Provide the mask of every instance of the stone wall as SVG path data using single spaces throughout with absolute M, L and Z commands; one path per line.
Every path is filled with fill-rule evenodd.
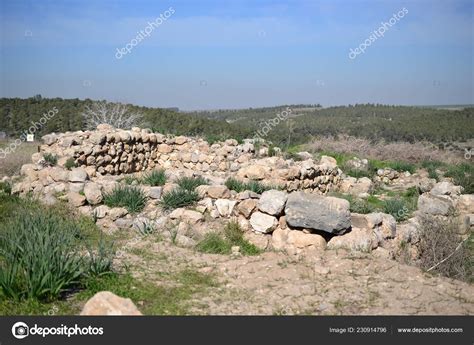
M 289 191 L 302 189 L 316 192 L 325 193 L 338 183 L 342 173 L 337 167 L 335 160 L 330 157 L 324 157 L 317 163 L 310 159 L 303 161 L 284 160 L 281 156 L 268 157 L 268 147 L 264 144 L 257 150 L 252 140 L 246 140 L 240 145 L 234 138 L 211 145 L 203 139 L 180 136 L 173 137 L 153 132 L 148 129 L 133 128 L 132 130 L 120 130 L 107 125 L 99 125 L 96 131 L 82 131 L 57 134 L 49 134 L 43 137 L 44 144 L 40 146 L 40 153 L 33 155 L 33 163 L 39 161 L 45 153 L 52 153 L 58 157 L 58 165 L 63 167 L 72 156 L 76 165 L 86 169 L 90 176 L 129 174 L 159 168 L 183 171 L 197 175 L 203 175 L 216 178 L 225 178 L 233 176 L 243 180 L 264 180 L 268 184 L 276 185 Z

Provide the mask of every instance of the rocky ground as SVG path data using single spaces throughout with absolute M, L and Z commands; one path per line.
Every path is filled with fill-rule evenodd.
M 425 218 L 456 223 L 455 241 L 465 241 L 472 237 L 474 226 L 474 194 L 466 194 L 448 178 L 440 177 L 438 182 L 421 169 L 413 173 L 386 168 L 379 169 L 373 178 L 347 176 L 338 166 L 336 159 L 326 156 L 316 157 L 306 152 L 299 152 L 300 159 L 287 159 L 278 150 L 270 157 L 269 148 L 248 140 L 241 144 L 231 140 L 210 145 L 201 139 L 182 137 L 169 137 L 143 129 L 116 130 L 107 125 L 100 125 L 97 131 L 78 132 L 44 136 L 40 152 L 32 154 L 32 163 L 23 165 L 20 176 L 4 178 L 12 187 L 12 194 L 33 195 L 48 205 L 64 203 L 94 220 L 107 235 L 118 237 L 119 251 L 114 264 L 120 269 L 127 268 L 137 279 L 163 285 L 176 283 L 163 278 L 167 275 L 189 269 L 212 275 L 219 283 L 195 294 L 188 309 L 190 313 L 238 315 L 257 314 L 404 314 L 470 314 L 474 312 L 474 285 L 424 273 L 418 268 L 401 264 L 396 260 L 405 254 L 412 264 L 421 261 L 420 237 L 427 232 L 422 225 Z M 232 248 L 232 255 L 202 254 L 195 248 L 211 232 L 218 234 L 231 222 L 237 224 L 247 240 L 262 252 L 255 256 L 242 256 L 242 247 Z M 167 207 L 164 199 L 174 193 L 188 194 L 179 183 L 183 176 L 199 184 L 190 189 L 197 199 L 180 207 Z M 143 195 L 142 207 L 135 209 L 109 201 L 124 188 Z M 158 169 L 167 174 L 163 182 L 150 184 L 145 181 L 148 173 Z M 267 190 L 231 187 L 228 178 L 237 178 L 239 184 L 259 184 Z M 354 158 L 351 163 L 353 169 L 367 169 L 368 161 Z M 382 206 L 386 200 L 393 201 L 392 209 Z
M 474 289 L 472 285 L 448 278 L 432 276 L 415 267 L 409 266 L 371 254 L 341 250 L 328 250 L 312 256 L 296 256 L 274 251 L 265 252 L 257 256 L 234 256 L 199 253 L 192 249 L 182 248 L 168 242 L 157 240 L 156 235 L 146 239 L 134 238 L 125 240 L 117 264 L 126 263 L 137 278 L 164 284 L 161 273 L 177 271 L 189 268 L 214 275 L 219 283 L 217 287 L 210 288 L 201 293 L 196 294 L 191 302 L 190 311 L 195 314 L 226 315 L 297 315 L 302 314 L 333 315 L 465 315 L 474 313 Z

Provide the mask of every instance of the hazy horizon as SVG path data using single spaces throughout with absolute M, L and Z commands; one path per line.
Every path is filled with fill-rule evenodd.
M 267 107 L 285 104 L 321 104 L 325 107 L 361 103 L 426 106 L 433 105 L 474 105 L 473 2 L 464 0 L 437 1 L 390 1 L 380 0 L 358 1 L 234 1 L 224 2 L 209 0 L 196 3 L 190 0 L 166 1 L 139 0 L 132 3 L 121 0 L 112 0 L 99 3 L 89 0 L 50 1 L 46 3 L 22 0 L 1 0 L 0 97 L 15 97 L 26 98 L 36 94 L 49 98 L 103 99 L 153 107 L 176 107 L 186 111 Z M 372 36 L 372 40 L 363 53 L 352 59 L 349 53 Z M 397 18 L 380 37 L 380 26 L 398 14 Z M 128 44 L 130 51 L 117 58 L 117 52 Z M 136 46 L 129 45 L 135 38 Z

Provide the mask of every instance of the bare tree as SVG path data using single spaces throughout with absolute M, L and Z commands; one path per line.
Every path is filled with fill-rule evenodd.
M 127 105 L 120 103 L 110 103 L 103 101 L 99 102 L 94 102 L 90 107 L 86 105 L 84 113 L 82 113 L 87 129 L 95 129 L 100 124 L 108 124 L 121 129 L 128 129 L 139 124 L 143 116 L 141 113 L 131 111 Z

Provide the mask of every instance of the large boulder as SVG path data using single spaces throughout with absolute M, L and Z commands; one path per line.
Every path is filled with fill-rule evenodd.
M 104 315 L 108 316 L 112 315 L 116 316 L 125 315 L 142 315 L 141 313 L 134 304 L 129 298 L 123 298 L 116 295 L 111 292 L 107 291 L 102 291 L 97 293 L 91 298 L 87 301 L 82 310 L 80 315 L 87 316 L 95 316 Z
M 288 197 L 285 210 L 286 221 L 291 227 L 305 228 L 323 231 L 334 234 L 340 234 L 346 231 L 351 225 L 351 214 L 349 208 L 349 201 L 333 197 L 326 197 L 314 194 L 310 194 L 302 192 L 293 192 Z
M 276 216 L 281 214 L 285 206 L 288 197 L 287 193 L 283 191 L 273 190 L 263 192 L 258 203 L 259 210 L 265 213 Z
M 445 195 L 457 195 L 461 194 L 462 187 L 460 186 L 456 186 L 452 183 L 450 182 L 445 181 L 437 183 L 436 183 L 430 192 L 433 195 L 438 195 L 436 196 Z
M 453 201 L 448 196 L 442 195 L 433 195 L 429 193 L 425 193 L 420 196 L 418 200 L 418 210 L 422 213 L 426 214 L 435 215 L 448 216 L 453 210 Z

